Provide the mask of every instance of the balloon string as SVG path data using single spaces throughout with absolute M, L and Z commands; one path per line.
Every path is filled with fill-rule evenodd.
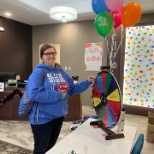
M 122 31 L 122 37 L 118 47 L 116 51 L 116 53 L 117 55 L 117 52 L 119 49 L 122 43 L 123 38 L 126 32 L 125 27 Z M 116 56 L 116 55 L 115 55 L 115 56 Z
M 115 52 L 113 48 L 111 51 L 112 53 L 114 51 L 114 57 L 113 55 L 114 59 L 115 59 L 118 51 L 122 43 L 122 41 L 126 31 L 125 32 L 125 28 L 123 28 L 122 32 L 122 36 L 119 44 L 117 49 L 115 50 Z M 116 38 L 115 30 L 114 33 L 114 41 L 112 39 L 112 48 L 114 44 L 115 43 L 117 42 L 114 42 L 116 40 L 115 36 Z M 116 48 L 116 46 L 114 47 Z
M 109 56 L 109 60 L 110 68 L 112 68 L 112 64 L 113 62 L 116 57 L 118 51 L 122 43 L 122 41 L 126 31 L 125 32 L 125 28 L 123 28 L 122 32 L 122 36 L 119 44 L 117 50 L 116 47 L 116 33 L 114 28 L 113 33 L 111 39 L 111 48 L 109 48 L 108 40 L 106 36 L 104 37 L 107 45 L 107 49 Z
M 109 50 L 108 40 L 106 36 L 105 35 L 105 39 L 107 46 L 107 50 L 109 53 L 110 55 L 110 48 Z
M 111 62 L 112 64 L 111 59 L 111 52 L 109 48 L 108 41 L 107 37 L 106 36 L 104 37 L 107 45 L 107 53 L 109 56 L 109 61 L 110 71 L 111 69 Z

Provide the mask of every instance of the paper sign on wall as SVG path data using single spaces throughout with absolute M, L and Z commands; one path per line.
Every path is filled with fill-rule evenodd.
M 102 69 L 100 69 L 102 65 L 103 47 L 102 49 L 103 45 L 103 43 L 99 42 L 100 43 L 86 43 L 85 46 L 85 70 L 88 71 L 99 71 Z

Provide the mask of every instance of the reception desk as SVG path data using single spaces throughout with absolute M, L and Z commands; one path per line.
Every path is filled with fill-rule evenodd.
M 14 96 L 13 98 L 6 102 L 2 105 L 0 105 L 0 120 L 28 120 L 28 118 L 19 117 L 18 114 L 18 110 L 20 97 Z M 82 118 L 82 107 L 81 98 L 81 94 L 75 94 L 77 95 L 70 96 L 68 99 L 69 108 L 68 113 L 65 117 L 65 120 L 70 121 L 77 120 Z M 19 89 L 22 93 L 24 90 L 24 88 L 8 87 L 7 86 L 4 90 L 4 92 L 0 92 L 0 99 L 3 98 L 4 98 L 9 95 L 14 91 L 12 90 Z

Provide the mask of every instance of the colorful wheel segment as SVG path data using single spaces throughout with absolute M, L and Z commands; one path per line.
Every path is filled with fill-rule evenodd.
M 99 73 L 98 72 L 93 88 L 92 94 L 94 107 L 97 115 L 99 119 L 102 123 L 105 128 L 110 128 L 114 127 L 117 123 L 119 119 L 121 110 L 121 95 L 119 86 L 114 76 L 108 71 L 103 71 Z

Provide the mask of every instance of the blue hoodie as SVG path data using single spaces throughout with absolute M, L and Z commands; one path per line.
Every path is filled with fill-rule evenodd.
M 68 96 L 81 93 L 89 88 L 90 84 L 91 84 L 87 79 L 79 83 L 74 84 L 73 79 L 69 76 L 67 72 L 62 69 L 58 67 L 58 65 L 57 64 L 55 68 L 52 68 L 44 64 L 38 64 L 36 68 L 34 70 L 29 77 L 26 89 L 28 94 L 31 99 L 35 102 L 29 117 L 30 123 L 31 124 L 37 125 L 46 123 L 51 121 L 54 119 L 64 116 L 68 113 Z M 58 85 L 65 82 L 68 86 L 68 90 L 66 92 L 66 96 L 63 100 L 62 98 L 62 92 L 57 90 Z M 45 79 L 43 79 L 44 74 L 46 75 Z M 46 73 L 43 72 L 45 71 Z

